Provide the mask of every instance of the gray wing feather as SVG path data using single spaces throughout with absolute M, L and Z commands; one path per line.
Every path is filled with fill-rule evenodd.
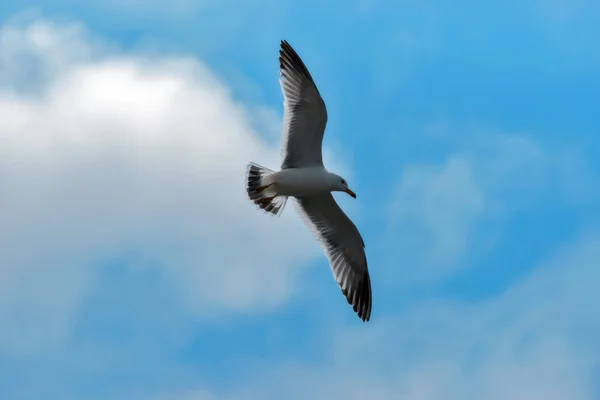
M 323 165 L 322 154 L 322 142 L 327 120 L 327 113 L 325 104 L 308 70 L 302 60 L 287 41 L 281 41 L 280 55 L 279 57 L 281 78 L 280 82 L 284 97 L 283 150 L 283 156 L 282 169 Z
M 371 315 L 372 301 L 371 285 L 366 256 L 364 249 L 364 242 L 357 228 L 338 205 L 332 195 L 330 193 L 323 195 L 296 198 L 302 215 L 319 239 L 330 262 L 333 274 L 348 302 L 363 321 L 368 321 Z

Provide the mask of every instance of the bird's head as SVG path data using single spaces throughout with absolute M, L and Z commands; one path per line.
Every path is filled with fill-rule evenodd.
M 333 174 L 332 173 L 333 177 L 333 191 L 337 191 L 344 192 L 350 195 L 351 197 L 356 198 L 356 194 L 349 188 L 347 183 L 345 179 L 337 175 Z

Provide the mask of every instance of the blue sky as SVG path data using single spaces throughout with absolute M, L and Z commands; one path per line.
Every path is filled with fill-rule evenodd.
M 0 222 L 0 397 L 4 399 L 121 399 L 192 400 L 344 398 L 353 399 L 600 399 L 597 294 L 600 254 L 599 121 L 595 107 L 600 99 L 599 5 L 589 0 L 450 4 L 435 0 L 396 3 L 368 0 L 340 3 L 259 1 L 250 6 L 231 1 L 203 2 L 194 0 L 103 2 L 93 5 L 64 0 L 29 2 L 9 0 L 0 4 Z M 247 161 L 278 167 L 282 105 L 277 56 L 280 39 L 287 39 L 305 60 L 328 106 L 329 120 L 324 144 L 327 167 L 342 172 L 359 198 L 336 197 L 364 234 L 373 287 L 372 321 L 363 324 L 350 309 L 333 279 L 324 255 L 289 204 L 279 220 L 263 215 L 246 199 L 243 183 Z

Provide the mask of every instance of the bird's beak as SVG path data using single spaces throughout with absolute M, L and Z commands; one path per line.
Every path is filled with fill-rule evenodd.
M 353 191 L 348 188 L 347 189 L 346 187 L 345 192 L 348 194 L 352 197 L 356 199 L 356 195 Z

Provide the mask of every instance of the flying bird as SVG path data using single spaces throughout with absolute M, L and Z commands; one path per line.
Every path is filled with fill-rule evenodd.
M 322 156 L 322 143 L 328 117 L 325 104 L 309 71 L 294 49 L 285 40 L 280 43 L 279 57 L 280 69 L 280 81 L 284 98 L 283 143 L 283 159 L 280 171 L 274 171 L 253 162 L 248 164 L 246 176 L 248 198 L 266 212 L 275 215 L 281 215 L 289 196 L 295 198 L 300 214 L 319 240 L 329 261 L 335 279 L 348 302 L 363 321 L 370 320 L 372 305 L 371 284 L 363 240 L 357 228 L 336 202 L 331 193 L 335 191 L 344 192 L 356 199 L 356 194 L 349 188 L 345 178 L 330 172 L 324 166 Z

